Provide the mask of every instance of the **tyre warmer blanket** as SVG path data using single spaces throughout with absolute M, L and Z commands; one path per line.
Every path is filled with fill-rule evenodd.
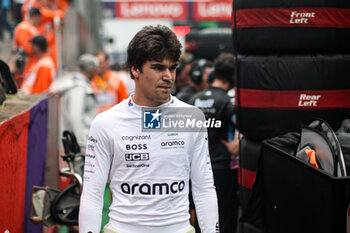
M 350 114 L 350 55 L 340 55 L 328 56 L 324 55 L 286 56 L 244 56 L 240 55 L 237 57 L 236 90 L 237 95 L 236 102 L 238 108 L 237 123 L 241 133 L 251 139 L 257 141 L 273 137 L 292 131 L 298 131 L 301 124 L 306 124 L 314 117 L 318 117 L 326 120 L 334 128 L 339 128 L 341 121 Z
M 234 47 L 237 52 L 244 54 L 294 53 L 317 52 L 325 52 L 329 53 L 346 52 L 350 51 L 350 19 L 350 1 L 342 0 L 296 0 L 284 0 L 280 1 L 266 0 L 238 0 L 233 2 L 232 22 Z

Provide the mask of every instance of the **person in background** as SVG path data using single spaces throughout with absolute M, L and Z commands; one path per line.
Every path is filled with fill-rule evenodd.
M 191 80 L 189 84 L 183 87 L 181 91 L 176 95 L 178 99 L 179 99 L 187 103 L 188 103 L 191 97 L 198 92 L 204 89 L 208 86 L 208 76 L 209 72 L 212 67 L 212 63 L 205 59 L 200 59 L 198 60 L 193 62 L 192 67 L 190 73 Z
M 121 70 L 117 71 L 119 76 L 125 85 L 127 89 L 129 94 L 133 93 L 135 90 L 135 83 L 133 79 L 131 79 L 129 70 L 126 64 L 125 64 L 121 66 Z
M 55 1 L 47 0 L 28 0 L 23 4 L 22 10 L 23 18 L 26 19 L 28 18 L 28 13 L 32 7 L 37 8 L 40 10 L 42 16 L 40 24 L 36 25 L 37 28 L 40 34 L 46 37 L 48 44 L 49 49 L 48 51 L 54 62 L 57 69 L 58 67 L 57 48 L 56 44 L 55 31 L 55 27 L 54 20 L 57 16 L 62 21 L 65 16 L 65 11 L 58 9 L 58 5 Z
M 60 95 L 60 135 L 61 135 L 64 130 L 72 130 L 76 136 L 78 143 L 82 149 L 83 154 L 85 151 L 85 144 L 88 137 L 89 129 L 93 119 L 96 115 L 96 101 L 90 83 L 94 75 L 96 74 L 98 66 L 98 60 L 93 54 L 84 54 L 79 57 L 79 71 L 77 72 L 66 74 L 55 81 L 50 87 L 50 93 Z
M 36 61 L 36 56 L 33 54 L 32 49 L 32 45 L 29 41 L 35 37 L 35 36 L 39 35 L 39 31 L 36 27 L 41 21 L 41 14 L 39 9 L 37 8 L 31 8 L 29 12 L 29 16 L 28 20 L 25 20 L 18 24 L 15 28 L 14 33 L 13 46 L 13 50 L 20 50 L 24 51 L 27 55 L 26 64 L 24 68 L 23 75 L 25 77 L 26 77 L 29 71 Z
M 72 1 L 73 3 L 73 0 L 56 0 L 58 9 L 63 10 L 61 11 L 66 11 L 66 10 L 70 5 Z
M 64 11 L 59 8 L 59 3 L 55 1 L 49 0 L 25 0 L 22 6 L 21 10 L 22 18 L 27 19 L 28 17 L 28 12 L 29 12 L 31 8 L 38 8 L 42 13 L 44 20 L 43 19 L 44 23 L 47 20 L 52 20 L 53 17 L 57 15 L 61 17 L 62 16 L 64 16 Z
M 56 69 L 52 58 L 48 55 L 47 51 L 48 47 L 45 37 L 38 35 L 40 36 L 36 36 L 30 41 L 32 45 L 32 52 L 35 57 L 37 61 L 31 68 L 28 75 L 25 78 L 20 88 L 24 93 L 29 94 L 39 94 L 48 91 L 49 87 L 54 80 L 56 75 Z
M 212 66 L 212 63 L 205 59 L 201 59 L 193 61 L 190 73 L 191 80 L 189 84 L 185 85 L 181 90 L 176 96 L 177 98 L 186 103 L 189 103 L 190 98 L 195 94 L 200 91 L 204 89 L 208 86 L 208 73 Z M 199 233 L 199 228 L 198 223 L 196 219 L 196 215 L 193 200 L 192 193 L 190 190 L 189 202 L 190 200 L 190 215 L 191 215 L 190 219 L 191 225 L 193 225 Z
M 52 58 L 54 61 L 56 68 L 58 67 L 57 46 L 56 41 L 55 30 L 58 30 L 60 27 L 60 25 L 55 25 L 54 21 L 56 17 L 60 19 L 62 24 L 62 20 L 63 21 L 65 16 L 65 12 L 57 8 L 57 6 L 53 3 L 47 2 L 46 4 L 42 3 L 38 7 L 40 10 L 42 14 L 42 18 L 41 22 L 37 27 L 41 35 L 45 36 L 48 42 L 49 49 L 49 53 Z
M 16 83 L 18 88 L 22 85 L 24 79 L 24 75 L 23 74 L 26 62 L 26 56 L 25 52 L 21 51 L 12 51 L 10 56 L 8 60 L 8 64 L 12 75 Z
M 190 53 L 183 53 L 180 58 L 179 60 L 179 64 L 176 71 L 176 79 L 174 87 L 172 91 L 173 96 L 174 95 L 177 95 L 181 90 L 184 87 L 190 83 L 190 73 L 189 75 L 192 65 L 192 63 L 194 59 L 193 55 Z
M 37 4 L 36 1 L 37 0 L 24 0 L 24 1 L 21 8 L 21 16 L 23 20 L 29 19 L 28 18 L 29 16 L 28 12 L 29 12 L 31 8 L 36 8 L 39 6 L 34 4 Z
M 237 145 L 237 140 L 233 140 L 232 135 L 235 136 L 235 129 L 234 120 L 236 112 L 235 108 L 226 92 L 234 86 L 233 74 L 234 76 L 235 59 L 234 55 L 227 53 L 222 53 L 214 60 L 214 79 L 211 85 L 202 91 L 194 95 L 189 102 L 202 110 L 207 119 L 212 119 L 221 120 L 222 126 L 218 129 L 208 128 L 209 144 L 209 148 L 214 177 L 214 182 L 218 198 L 220 233 L 236 233 L 238 213 L 238 199 L 236 193 L 238 189 L 238 169 L 231 170 L 231 152 L 238 153 Z
M 99 65 L 97 73 L 93 78 L 91 82 L 91 86 L 96 98 L 97 104 L 97 113 L 100 113 L 110 108 L 124 99 L 128 97 L 129 94 L 123 82 L 119 76 L 118 72 L 109 69 L 109 59 L 107 53 L 103 51 L 101 51 L 96 54 L 96 56 L 99 61 Z
M 143 130 L 142 122 L 145 112 L 143 106 L 154 109 L 160 107 L 173 109 L 187 107 L 193 110 L 197 109 L 170 95 L 175 79 L 177 63 L 181 53 L 181 44 L 171 29 L 165 26 L 145 26 L 136 34 L 129 44 L 127 52 L 128 56 L 127 60 L 130 73 L 135 81 L 135 93 L 112 108 L 98 115 L 94 120 L 91 126 L 87 147 L 83 187 L 83 192 L 81 197 L 79 217 L 79 233 L 100 233 L 104 188 L 109 177 L 113 200 L 110 207 L 109 222 L 104 228 L 103 233 L 114 233 L 123 232 L 142 233 L 146 232 L 159 233 L 194 233 L 189 221 L 188 205 L 189 181 L 191 177 L 193 194 L 198 213 L 199 224 L 203 233 L 213 233 L 218 232 L 218 221 L 217 202 L 208 152 L 207 136 L 206 129 L 198 128 L 193 132 L 182 133 L 174 138 L 174 133 L 167 133 L 163 131 L 149 132 Z M 172 142 L 180 140 L 184 146 L 173 147 L 161 146 L 166 142 Z M 155 120 L 160 117 L 158 111 L 148 115 Z M 205 120 L 202 113 L 200 119 Z
M 12 40 L 13 36 L 13 28 L 8 19 L 8 14 L 10 7 L 10 0 L 1 0 L 0 3 L 0 40 L 1 42 L 4 38 L 4 33 L 3 29 L 5 29 L 6 28 L 10 34 L 10 37 Z
M 21 9 L 25 1 L 26 0 L 13 0 L 12 8 L 12 12 L 15 23 L 15 25 L 19 24 L 22 20 L 22 16 Z

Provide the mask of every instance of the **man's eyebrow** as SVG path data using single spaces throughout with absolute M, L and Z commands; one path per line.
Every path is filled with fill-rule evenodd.
M 151 64 L 151 67 L 161 68 L 165 68 L 167 67 L 163 64 L 159 63 L 155 63 Z
M 169 67 L 174 69 L 178 67 L 178 64 L 176 63 L 171 66 Z
M 156 68 L 166 69 L 165 68 L 173 69 L 177 68 L 178 64 L 176 63 L 172 65 L 169 67 L 166 66 L 166 65 L 159 63 L 155 63 L 151 64 L 151 67 Z

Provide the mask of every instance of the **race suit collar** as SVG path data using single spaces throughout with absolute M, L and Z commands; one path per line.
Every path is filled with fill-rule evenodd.
M 127 103 L 128 101 L 128 106 L 130 107 L 145 108 L 149 108 L 149 106 L 144 106 L 138 105 L 133 101 L 132 96 L 134 94 L 131 94 L 128 98 Z M 168 106 L 172 104 L 174 104 L 174 99 L 175 99 L 171 94 L 170 97 L 169 101 L 161 105 L 157 106 L 158 107 L 164 107 Z

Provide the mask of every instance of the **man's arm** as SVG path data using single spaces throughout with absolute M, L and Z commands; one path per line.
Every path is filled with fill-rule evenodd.
M 84 172 L 83 191 L 80 202 L 79 223 L 79 233 L 96 233 L 100 232 L 102 218 L 103 198 L 105 188 L 112 159 L 111 146 L 110 148 L 111 143 L 108 136 L 102 121 L 97 117 L 92 124 L 90 131 L 86 149 Z
M 244 136 L 240 134 L 239 131 L 235 131 L 235 136 L 233 140 L 229 142 L 228 142 L 225 140 L 220 141 L 225 145 L 228 151 L 233 155 L 238 156 L 239 154 L 239 149 L 240 141 L 243 137 Z
M 208 137 L 206 132 L 200 132 L 195 134 L 196 140 L 194 143 L 195 147 L 191 162 L 191 172 L 192 190 L 196 211 L 198 218 L 199 225 L 203 233 L 214 233 L 219 232 L 219 227 L 218 208 L 216 192 L 214 185 L 213 176 L 209 154 L 208 143 Z

